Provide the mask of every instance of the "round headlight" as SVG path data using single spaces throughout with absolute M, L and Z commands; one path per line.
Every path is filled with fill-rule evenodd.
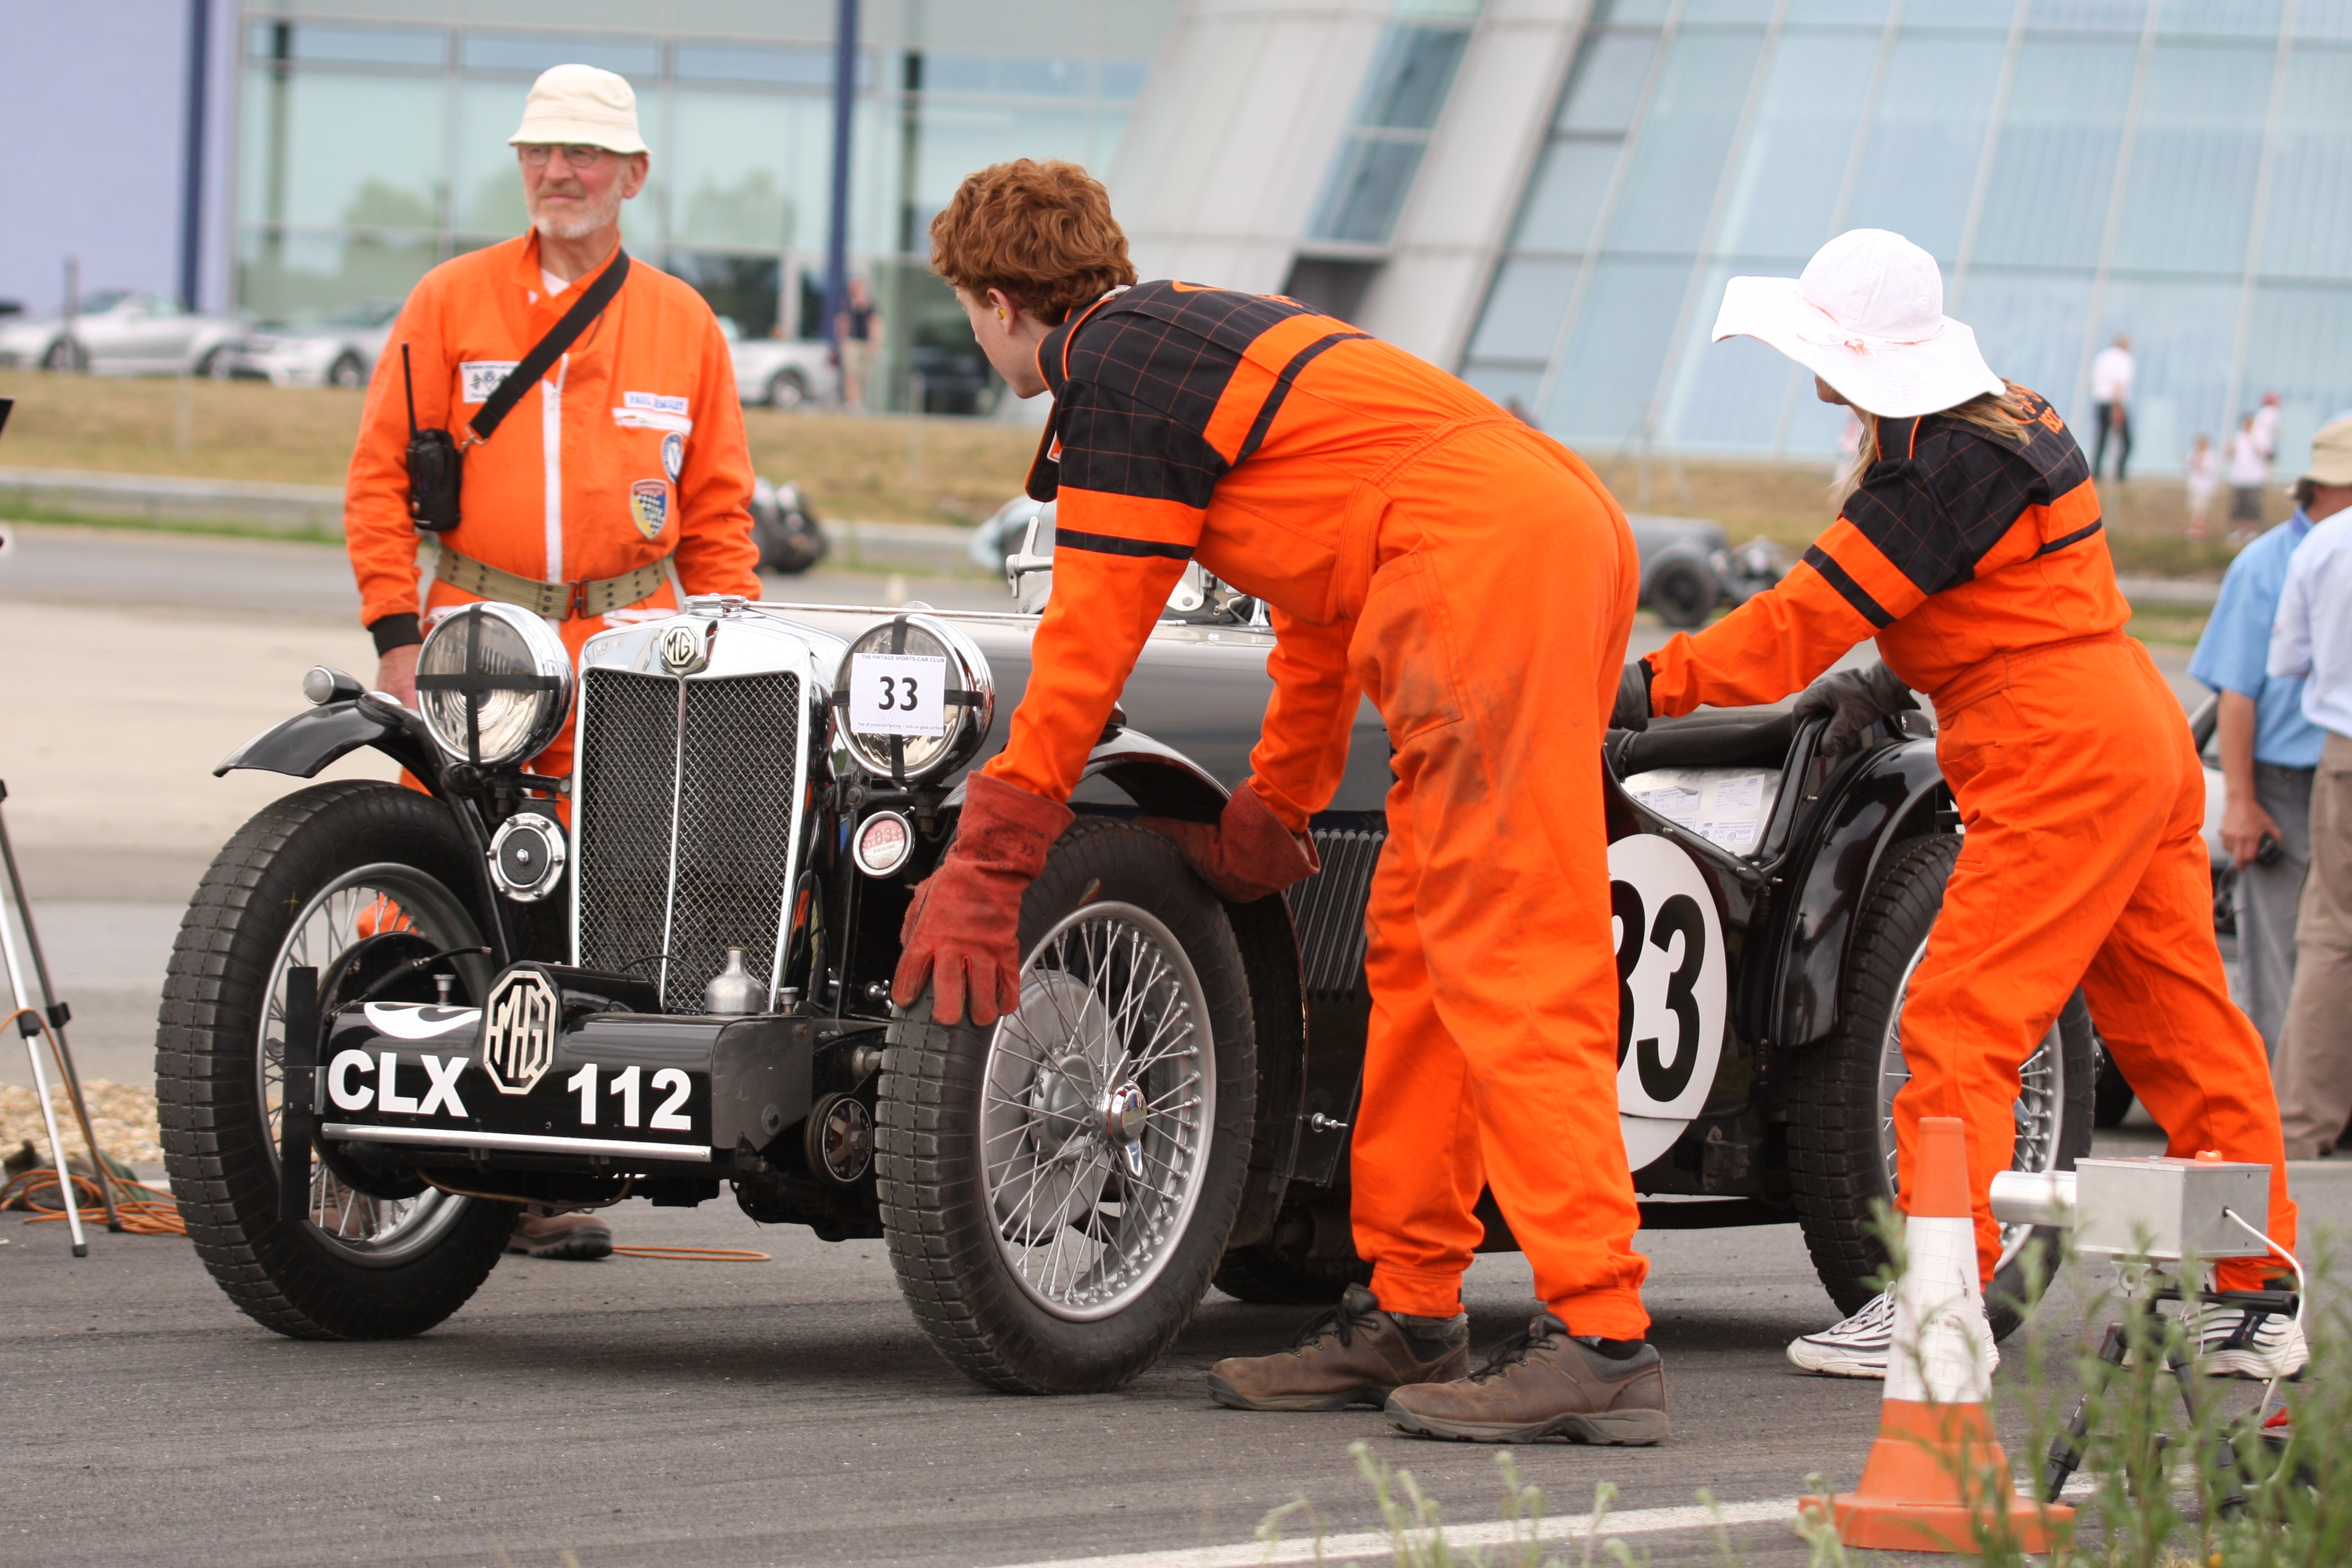
M 487 765 L 503 765 L 530 758 L 553 741 L 571 708 L 573 676 L 568 650 L 542 619 L 518 606 L 488 601 L 466 606 L 445 617 L 425 639 L 418 656 L 416 684 L 423 714 L 438 744 L 454 758 Z
M 907 614 L 878 623 L 851 643 L 835 699 L 837 741 L 861 769 L 902 784 L 932 779 L 969 761 L 984 741 L 993 718 L 992 682 L 986 658 L 968 637 L 943 620 L 923 614 Z

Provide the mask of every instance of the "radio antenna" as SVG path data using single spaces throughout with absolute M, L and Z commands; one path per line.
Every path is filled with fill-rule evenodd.
M 404 341 L 402 349 L 404 384 L 409 431 L 412 439 L 419 433 L 415 410 L 413 379 L 411 371 L 409 344 Z

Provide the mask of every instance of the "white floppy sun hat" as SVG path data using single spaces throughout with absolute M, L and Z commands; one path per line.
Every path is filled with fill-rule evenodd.
M 509 145 L 586 144 L 626 155 L 649 152 L 640 134 L 635 93 L 627 80 L 615 73 L 583 64 L 562 64 L 549 68 L 539 77 L 528 94 L 520 125 Z
M 1989 368 L 1969 327 L 1943 314 L 1943 282 L 1934 259 L 1923 249 L 1889 230 L 1862 228 L 1839 235 L 1816 252 L 1799 279 L 1738 277 L 1729 280 L 1712 334 L 1714 342 L 1740 334 L 1762 341 L 1818 375 L 1857 408 L 1884 417 L 1909 418 L 1949 408 L 1984 393 L 2003 393 L 2006 384 Z

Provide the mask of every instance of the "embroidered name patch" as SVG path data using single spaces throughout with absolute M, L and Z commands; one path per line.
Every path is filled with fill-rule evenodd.
M 664 437 L 661 443 L 661 459 L 666 473 L 673 483 L 677 481 L 682 471 L 684 436 L 673 431 Z
M 520 362 L 467 362 L 461 363 L 462 400 L 469 404 L 482 404 Z
M 624 407 L 683 416 L 689 414 L 688 399 L 682 396 L 674 396 L 638 392 L 624 392 Z
M 666 526 L 669 504 L 668 485 L 662 479 L 642 479 L 632 483 L 629 499 L 633 520 L 644 537 L 649 541 L 657 537 Z

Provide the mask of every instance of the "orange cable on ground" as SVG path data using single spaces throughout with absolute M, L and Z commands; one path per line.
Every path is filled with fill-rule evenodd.
M 187 1231 L 175 1201 L 164 1191 L 115 1175 L 110 1179 L 118 1191 L 146 1195 L 118 1200 L 116 1209 L 123 1230 L 129 1234 L 185 1236 Z M 60 1186 L 56 1170 L 43 1168 L 24 1172 L 0 1186 L 0 1208 L 21 1197 L 29 1205 L 33 1194 Z M 62 1205 L 55 1209 L 37 1209 L 26 1218 L 27 1224 L 61 1222 L 66 1216 Z M 76 1173 L 71 1176 L 77 1194 L 97 1199 L 100 1190 L 94 1179 Z M 104 1225 L 105 1210 L 98 1206 L 82 1206 L 79 1215 L 86 1225 Z
M 757 1262 L 772 1260 L 771 1254 L 747 1249 L 616 1246 L 613 1249 L 613 1256 L 667 1260 L 703 1262 Z

